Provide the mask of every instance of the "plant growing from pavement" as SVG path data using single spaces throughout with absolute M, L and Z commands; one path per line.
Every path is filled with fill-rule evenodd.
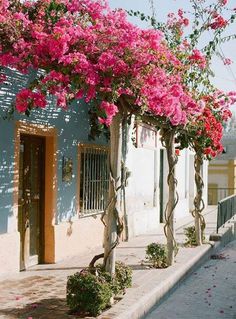
M 152 243 L 148 245 L 146 249 L 146 258 L 151 264 L 154 268 L 164 268 L 168 267 L 168 260 L 167 249 L 166 245 L 156 243 Z

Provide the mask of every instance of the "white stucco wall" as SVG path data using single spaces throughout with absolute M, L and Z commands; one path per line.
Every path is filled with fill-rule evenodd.
M 194 153 L 190 151 L 189 152 L 189 169 L 188 180 L 189 198 L 189 210 L 192 211 L 194 207 L 194 199 L 196 192 L 195 178 L 194 167 Z
M 129 139 L 126 156 L 126 166 L 131 173 L 131 175 L 128 180 L 128 184 L 126 188 L 126 211 L 128 220 L 129 232 L 129 237 L 148 232 L 156 231 L 160 223 L 160 200 L 159 196 L 160 192 L 159 186 L 160 170 L 160 149 L 164 149 L 159 142 L 156 148 L 137 147 L 130 138 Z M 177 189 L 179 196 L 179 200 L 175 212 L 175 221 L 190 215 L 190 211 L 193 207 L 193 202 L 196 191 L 194 179 L 194 154 L 188 150 L 181 150 L 176 169 L 176 177 L 178 181 Z M 168 165 L 165 148 L 164 150 L 163 177 L 163 205 L 165 209 L 168 197 L 168 187 L 167 183 Z M 203 172 L 205 185 L 207 185 L 207 162 L 204 162 Z M 207 187 L 204 191 L 204 198 L 207 199 Z M 135 135 L 130 128 L 129 137 L 130 137 Z
M 187 157 L 188 151 L 186 150 L 182 150 L 179 157 L 178 158 L 178 162 L 176 166 L 176 178 L 178 182 L 177 186 L 177 190 L 179 197 L 179 201 L 176 207 L 175 214 L 175 219 L 178 219 L 184 217 L 189 214 L 188 192 L 188 190 L 187 179 L 189 174 L 188 169 L 188 161 Z
M 128 180 L 128 184 L 126 188 L 126 206 L 129 229 L 129 237 L 148 232 L 148 231 L 156 231 L 159 224 L 159 210 L 158 206 L 155 206 L 157 202 L 158 190 L 155 191 L 158 179 L 159 179 L 158 173 L 159 169 L 158 164 L 157 157 L 158 150 L 143 148 L 137 148 L 130 139 L 128 143 L 128 150 L 126 158 L 126 166 L 131 173 L 131 175 Z M 132 135 L 132 128 L 130 133 Z

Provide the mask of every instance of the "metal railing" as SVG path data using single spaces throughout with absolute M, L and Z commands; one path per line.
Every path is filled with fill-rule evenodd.
M 208 188 L 208 205 L 217 205 L 218 202 L 232 195 L 236 194 L 236 189 L 234 188 Z
M 236 213 L 236 195 L 232 195 L 223 199 L 218 202 L 217 223 L 217 234 L 219 229 L 219 228 L 232 218 Z

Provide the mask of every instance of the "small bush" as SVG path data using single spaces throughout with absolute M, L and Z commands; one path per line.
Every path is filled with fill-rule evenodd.
M 125 293 L 125 289 L 131 287 L 132 283 L 132 269 L 128 266 L 121 262 L 116 262 L 115 271 L 115 276 L 112 280 L 112 278 L 109 273 L 105 272 L 105 268 L 100 264 L 96 266 L 96 270 L 98 271 L 99 277 L 104 278 L 104 280 L 110 284 L 113 294 L 116 295 L 120 294 Z
M 131 287 L 132 279 L 132 269 L 121 262 L 116 262 L 115 274 L 113 279 L 110 274 L 106 272 L 104 267 L 100 264 L 94 268 L 75 273 L 74 275 L 68 277 L 67 286 L 67 304 L 72 311 L 90 315 L 95 316 L 102 312 L 106 307 L 110 305 L 110 301 L 112 296 L 124 293 L 126 288 Z
M 165 245 L 156 243 L 152 243 L 148 245 L 146 251 L 146 259 L 151 263 L 154 268 L 165 268 L 168 266 L 167 261 L 167 250 Z
M 115 280 L 117 283 L 118 293 L 115 294 L 121 293 L 124 293 L 126 288 L 128 288 L 132 286 L 132 269 L 128 266 L 121 262 L 116 262 L 115 271 Z
M 185 242 L 185 246 L 197 246 L 197 240 L 196 235 L 195 226 L 189 226 L 191 227 L 184 228 L 184 233 L 186 237 L 187 237 Z M 202 241 L 206 240 L 205 239 L 205 237 L 203 233 L 204 228 L 202 226 Z
M 72 311 L 75 312 L 86 313 L 90 315 L 95 316 L 99 314 L 109 305 L 112 295 L 112 291 L 109 283 L 99 276 L 96 276 L 87 271 L 83 271 L 75 273 L 74 275 L 68 277 L 67 286 L 67 304 Z
M 196 235 L 195 226 L 189 226 L 191 227 L 184 228 L 184 233 L 186 237 L 185 244 L 185 246 L 197 246 Z

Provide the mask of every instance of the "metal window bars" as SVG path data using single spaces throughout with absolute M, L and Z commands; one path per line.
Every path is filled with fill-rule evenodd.
M 108 158 L 109 154 L 108 147 L 104 146 L 84 144 L 80 144 L 79 148 L 79 210 L 80 216 L 86 216 L 96 214 L 103 212 L 106 206 L 108 194 L 109 180 Z

